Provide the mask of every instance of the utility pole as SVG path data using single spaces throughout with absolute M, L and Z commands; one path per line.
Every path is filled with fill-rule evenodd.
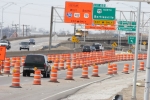
M 23 25 L 23 38 L 24 36 L 24 23 Z
M 17 32 L 18 26 L 18 24 L 12 24 L 12 25 L 16 30 L 17 38 L 18 36 Z
M 2 31 L 3 27 L 2 29 L 3 25 L 1 21 L 0 24 L 1 30 L 0 39 L 2 39 L 3 34 L 2 36 Z
M 75 37 L 76 29 L 76 24 L 74 24 L 74 35 Z M 74 49 L 75 51 L 75 41 L 73 47 Z
M 28 27 L 29 26 L 31 25 L 24 25 L 26 28 L 26 35 L 27 37 Z
M 51 9 L 51 13 L 50 22 L 50 29 L 49 42 L 49 50 L 51 50 L 52 42 L 52 38 L 53 26 L 53 19 L 54 11 L 54 7 L 52 5 Z

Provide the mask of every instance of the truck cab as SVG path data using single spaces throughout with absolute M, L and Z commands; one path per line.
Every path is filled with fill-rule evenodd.
M 93 43 L 92 47 L 93 45 L 96 49 L 96 51 L 103 51 L 104 49 L 103 45 L 99 43 Z

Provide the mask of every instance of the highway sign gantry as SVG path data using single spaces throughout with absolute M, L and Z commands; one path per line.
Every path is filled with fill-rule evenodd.
M 135 44 L 136 42 L 136 37 L 134 36 L 129 36 L 128 39 L 128 44 Z
M 93 19 L 96 20 L 115 20 L 116 8 L 112 8 L 102 7 L 104 8 L 100 7 L 94 7 L 93 5 Z

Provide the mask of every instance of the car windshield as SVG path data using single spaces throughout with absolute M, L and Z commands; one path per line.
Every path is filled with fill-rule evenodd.
M 99 43 L 95 43 L 94 45 L 101 45 Z
M 90 46 L 84 46 L 84 48 L 90 48 Z
M 34 41 L 34 39 L 30 39 L 29 41 Z
M 29 45 L 29 43 L 27 42 L 21 42 L 21 45 Z
M 7 41 L 3 40 L 1 40 L 0 43 L 9 43 Z
M 95 49 L 95 47 L 91 46 L 92 49 Z
M 45 61 L 44 56 L 38 55 L 28 55 L 26 58 L 25 63 L 45 63 Z

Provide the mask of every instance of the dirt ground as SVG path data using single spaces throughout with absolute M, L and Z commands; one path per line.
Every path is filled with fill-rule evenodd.
M 145 85 L 144 80 L 141 80 L 137 82 L 136 91 L 136 96 L 137 100 L 143 100 L 144 96 L 144 87 Z M 131 100 L 132 96 L 132 88 L 133 88 L 131 84 L 128 88 L 124 88 L 121 92 L 117 93 L 123 96 L 123 100 Z M 107 100 L 113 100 L 111 99 L 115 96 L 111 97 L 110 99 Z

